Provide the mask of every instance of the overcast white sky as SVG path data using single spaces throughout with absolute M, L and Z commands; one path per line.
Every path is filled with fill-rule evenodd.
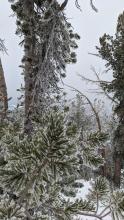
M 124 10 L 124 0 L 94 0 L 94 2 L 99 11 L 100 12 L 96 13 L 90 8 L 89 0 L 78 0 L 82 8 L 82 13 L 77 9 L 74 4 L 74 0 L 70 0 L 66 11 L 67 15 L 75 29 L 76 32 L 81 36 L 81 40 L 79 42 L 79 48 L 77 52 L 78 54 L 78 61 L 76 65 L 68 66 L 67 70 L 67 74 L 66 83 L 67 83 L 83 91 L 87 90 L 87 87 L 82 83 L 77 75 L 79 73 L 89 77 L 93 75 L 90 69 L 91 65 L 96 67 L 97 70 L 104 70 L 104 64 L 100 59 L 90 55 L 88 55 L 88 52 L 95 52 L 95 47 L 98 43 L 99 37 L 103 35 L 105 32 L 110 34 L 114 34 L 116 29 L 117 18 L 120 13 Z M 18 45 L 20 41 L 19 37 L 15 36 L 16 27 L 15 22 L 15 18 L 12 17 L 12 12 L 10 8 L 10 3 L 8 3 L 8 0 L 0 0 L 0 38 L 5 39 L 5 43 L 8 50 L 8 55 L 1 55 L 5 74 L 6 79 L 7 83 L 9 96 L 13 96 L 13 103 L 15 103 L 16 97 L 16 89 L 20 87 L 20 77 L 21 69 L 18 67 L 21 63 L 22 53 L 22 49 Z M 109 76 L 105 76 L 108 78 L 109 80 Z M 58 0 L 61 2 L 63 0 Z

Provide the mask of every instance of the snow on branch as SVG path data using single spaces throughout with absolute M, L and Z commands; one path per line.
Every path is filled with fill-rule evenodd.
M 7 53 L 7 50 L 4 44 L 4 40 L 0 39 L 0 51 Z

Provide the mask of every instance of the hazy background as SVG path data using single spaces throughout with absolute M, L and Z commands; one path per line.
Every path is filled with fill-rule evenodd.
M 99 37 L 103 35 L 105 32 L 113 35 L 115 33 L 118 15 L 123 12 L 124 6 L 124 0 L 94 0 L 94 4 L 99 9 L 98 13 L 96 13 L 91 9 L 90 5 L 89 0 L 79 0 L 82 9 L 82 13 L 75 7 L 74 0 L 69 0 L 68 6 L 66 12 L 68 18 L 72 24 L 76 32 L 81 36 L 81 40 L 78 42 L 79 46 L 78 51 L 77 49 L 78 60 L 77 64 L 69 65 L 67 69 L 67 74 L 66 83 L 75 87 L 82 91 L 87 92 L 87 87 L 80 79 L 76 74 L 82 74 L 88 77 L 93 77 L 93 74 L 90 68 L 91 66 L 95 67 L 98 72 L 104 70 L 104 62 L 98 58 L 87 54 L 91 52 L 95 53 L 95 46 L 99 44 Z M 23 55 L 22 49 L 18 45 L 21 40 L 18 36 L 15 35 L 16 27 L 15 20 L 16 18 L 12 16 L 13 13 L 10 8 L 10 3 L 8 3 L 8 0 L 0 0 L 0 37 L 5 40 L 5 44 L 8 50 L 8 55 L 1 55 L 4 70 L 7 84 L 9 97 L 13 97 L 13 101 L 10 103 L 14 104 L 16 103 L 17 95 L 16 89 L 20 87 L 21 78 L 20 74 L 22 70 L 18 67 L 21 63 L 22 53 Z M 110 79 L 111 75 L 107 75 L 103 77 Z M 72 93 L 73 92 L 69 91 L 69 96 L 72 97 Z M 89 93 L 89 97 L 94 95 Z M 91 90 L 93 86 L 89 86 Z M 58 1 L 63 2 L 62 0 Z

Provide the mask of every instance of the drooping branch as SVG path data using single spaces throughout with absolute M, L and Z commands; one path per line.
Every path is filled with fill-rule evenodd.
M 93 2 L 93 0 L 90 0 L 90 4 L 92 9 L 93 9 L 97 14 L 98 10 L 95 6 Z M 78 9 L 81 10 L 80 4 L 79 4 L 78 0 L 75 0 L 75 4 Z
M 77 8 L 81 11 L 81 8 L 79 4 L 78 0 L 75 0 L 75 4 Z
M 90 4 L 92 8 L 95 12 L 98 12 L 98 10 L 95 6 L 93 2 L 93 0 L 90 0 Z
M 77 89 L 73 87 L 66 84 L 65 85 L 70 88 L 74 91 L 78 92 L 81 96 L 85 98 L 90 106 L 95 116 L 98 127 L 99 132 L 101 132 L 101 125 L 100 118 L 98 114 L 98 113 L 90 100 L 87 96 Z

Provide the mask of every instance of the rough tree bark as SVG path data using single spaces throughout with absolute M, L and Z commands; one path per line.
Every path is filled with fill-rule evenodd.
M 25 0 L 24 3 L 24 11 L 26 19 L 26 24 L 28 28 L 28 32 L 25 36 L 24 42 L 25 40 L 24 47 L 25 56 L 24 54 L 25 68 L 24 67 L 25 84 L 25 132 L 28 134 L 30 134 L 33 128 L 32 123 L 31 117 L 32 115 L 32 108 L 33 108 L 32 104 L 33 82 L 33 58 L 34 54 L 33 33 L 33 26 L 32 21 L 34 10 L 34 1 L 30 0 Z
M 123 114 L 124 112 L 124 108 L 123 110 L 122 115 L 121 117 L 120 115 L 121 119 L 117 128 L 115 132 L 115 135 L 113 143 L 114 148 L 113 149 L 113 156 L 114 172 L 113 179 L 115 187 L 120 188 L 121 184 L 121 169 L 123 169 L 124 163 L 124 118 Z
M 115 187 L 120 188 L 121 182 L 121 161 L 122 161 L 120 153 L 117 153 L 117 151 L 115 156 L 114 154 L 114 177 L 113 178 Z

